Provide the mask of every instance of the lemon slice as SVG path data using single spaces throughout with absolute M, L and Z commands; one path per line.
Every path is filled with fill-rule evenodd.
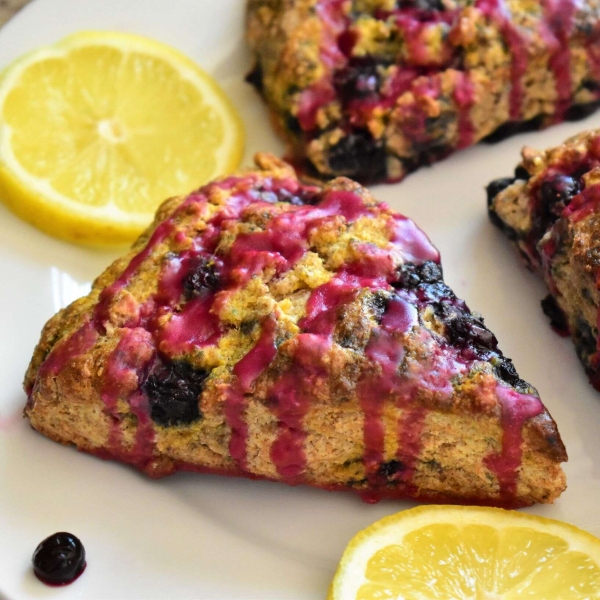
M 356 535 L 345 550 L 331 587 L 329 598 L 335 600 L 399 600 L 466 599 L 489 600 L 526 598 L 539 600 L 600 598 L 600 540 L 568 524 L 523 513 L 489 508 L 442 506 L 427 506 L 409 510 L 384 518 Z
M 217 176 L 238 168 L 243 152 L 243 127 L 235 110 L 216 82 L 187 57 L 169 46 L 137 35 L 112 32 L 81 32 L 66 38 L 54 45 L 41 48 L 17 60 L 6 69 L 0 83 L 0 198 L 18 215 L 46 232 L 66 240 L 95 245 L 113 245 L 129 242 L 148 225 L 158 204 L 169 196 L 186 193 Z

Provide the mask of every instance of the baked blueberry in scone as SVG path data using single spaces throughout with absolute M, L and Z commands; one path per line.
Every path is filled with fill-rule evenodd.
M 34 427 L 58 442 L 75 444 L 81 450 L 130 463 L 154 477 L 185 469 L 309 484 L 332 490 L 353 490 L 372 502 L 382 497 L 511 505 L 552 502 L 566 487 L 560 463 L 567 457 L 555 424 L 533 389 L 498 348 L 496 337 L 444 282 L 437 250 L 413 222 L 374 200 L 367 190 L 347 178 L 339 178 L 322 187 L 301 184 L 290 166 L 268 155 L 258 155 L 256 169 L 211 183 L 185 198 L 174 198 L 161 205 L 154 223 L 127 254 L 96 279 L 91 293 L 58 313 L 45 327 L 26 376 L 25 386 L 29 399 L 25 412 Z
M 294 0 L 248 0 L 247 37 L 255 59 L 255 67 L 248 77 L 268 104 L 275 126 L 288 142 L 290 155 L 303 171 L 326 177 L 345 175 L 363 182 L 398 180 L 421 165 L 432 163 L 483 139 L 495 141 L 520 131 L 534 129 L 564 120 L 583 118 L 595 109 L 600 99 L 600 6 L 598 0 L 559 0 L 555 2 L 536 0 Z
M 550 294 L 542 302 L 542 307 L 554 328 L 565 335 L 571 334 L 578 355 L 594 387 L 600 391 L 600 355 L 598 351 L 599 328 L 600 282 L 600 130 L 583 133 L 567 140 L 563 145 L 542 152 L 526 147 L 522 152 L 522 160 L 515 172 L 515 176 L 494 181 L 487 188 L 489 213 L 491 220 L 515 243 L 529 267 L 543 275 Z

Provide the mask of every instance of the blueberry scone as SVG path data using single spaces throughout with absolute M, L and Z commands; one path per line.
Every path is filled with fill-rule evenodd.
M 542 152 L 526 147 L 522 152 L 522 161 L 515 170 L 515 177 L 499 179 L 491 183 L 487 189 L 490 219 L 515 243 L 528 266 L 542 275 L 549 289 L 549 294 L 542 302 L 542 307 L 556 330 L 565 335 L 571 334 L 578 355 L 594 387 L 600 391 L 600 355 L 598 349 L 599 330 L 600 284 L 600 130 L 583 133 L 567 140 L 563 145 Z
M 493 141 L 519 131 L 539 128 L 561 120 L 582 118 L 595 109 L 600 98 L 600 0 L 556 0 L 326 0 L 248 0 L 247 36 L 256 63 L 248 78 L 267 102 L 275 126 L 288 142 L 290 155 L 304 172 L 326 177 L 342 175 L 369 182 L 398 180 L 421 165 L 441 159 L 456 150 L 486 139 Z
M 155 221 L 126 257 L 116 261 L 94 283 L 91 293 L 55 315 L 45 327 L 24 381 L 29 400 L 25 411 L 33 427 L 53 439 L 97 455 L 130 463 L 154 477 L 182 469 L 309 484 L 332 490 L 353 490 L 370 502 L 384 497 L 510 505 L 552 502 L 566 487 L 560 463 L 567 457 L 556 426 L 533 388 L 519 377 L 511 361 L 500 352 L 496 338 L 443 281 L 438 252 L 415 223 L 374 200 L 366 189 L 344 177 L 320 187 L 300 183 L 289 165 L 265 154 L 257 156 L 255 169 L 211 183 L 185 198 L 169 199 L 159 210 Z

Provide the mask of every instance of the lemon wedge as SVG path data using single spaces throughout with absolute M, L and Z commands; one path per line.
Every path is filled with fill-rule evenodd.
M 217 176 L 237 169 L 243 153 L 244 133 L 239 116 L 216 82 L 186 56 L 165 44 L 137 35 L 113 32 L 81 32 L 68 37 L 54 45 L 41 48 L 17 60 L 6 69 L 0 82 L 0 198 L 18 215 L 48 233 L 69 241 L 93 245 L 116 245 L 129 242 L 149 224 L 159 203 L 170 196 L 186 193 Z
M 492 600 L 525 598 L 539 600 L 600 598 L 600 540 L 583 531 L 565 523 L 519 512 L 490 508 L 443 506 L 425 506 L 405 511 L 382 519 L 356 535 L 346 548 L 331 586 L 329 596 L 330 600 L 444 600 L 455 599 Z

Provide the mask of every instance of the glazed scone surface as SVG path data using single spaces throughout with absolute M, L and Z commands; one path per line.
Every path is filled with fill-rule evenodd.
M 185 469 L 233 474 L 356 491 L 368 500 L 388 497 L 514 505 L 553 501 L 566 486 L 560 464 L 567 457 L 555 424 L 534 389 L 518 376 L 512 364 L 498 349 L 496 338 L 443 281 L 438 252 L 416 224 L 374 200 L 366 189 L 341 177 L 322 187 L 301 184 L 290 166 L 268 155 L 258 155 L 256 169 L 211 183 L 186 198 L 174 198 L 162 204 L 155 221 L 129 254 L 114 263 L 95 281 L 91 293 L 58 313 L 45 327 L 26 376 L 27 414 L 34 428 L 56 440 L 102 456 L 131 463 L 154 477 Z
M 500 227 L 517 246 L 528 265 L 544 277 L 550 293 L 541 304 L 552 324 L 561 334 L 571 334 L 578 355 L 593 385 L 600 390 L 600 356 L 598 352 L 600 237 L 600 129 L 582 133 L 569 139 L 562 145 L 542 152 L 526 147 L 522 153 L 522 160 L 515 172 L 515 177 L 500 179 L 488 185 L 488 199 L 490 216 L 495 224 Z
M 496 140 L 518 131 L 542 127 L 561 120 L 581 118 L 592 112 L 600 98 L 600 72 L 597 58 L 600 17 L 598 0 L 546 2 L 537 0 L 273 0 L 248 0 L 247 38 L 257 63 L 249 78 L 267 102 L 276 129 L 283 135 L 299 168 L 322 177 L 345 175 L 361 181 L 394 181 L 423 164 L 429 164 L 485 138 Z

